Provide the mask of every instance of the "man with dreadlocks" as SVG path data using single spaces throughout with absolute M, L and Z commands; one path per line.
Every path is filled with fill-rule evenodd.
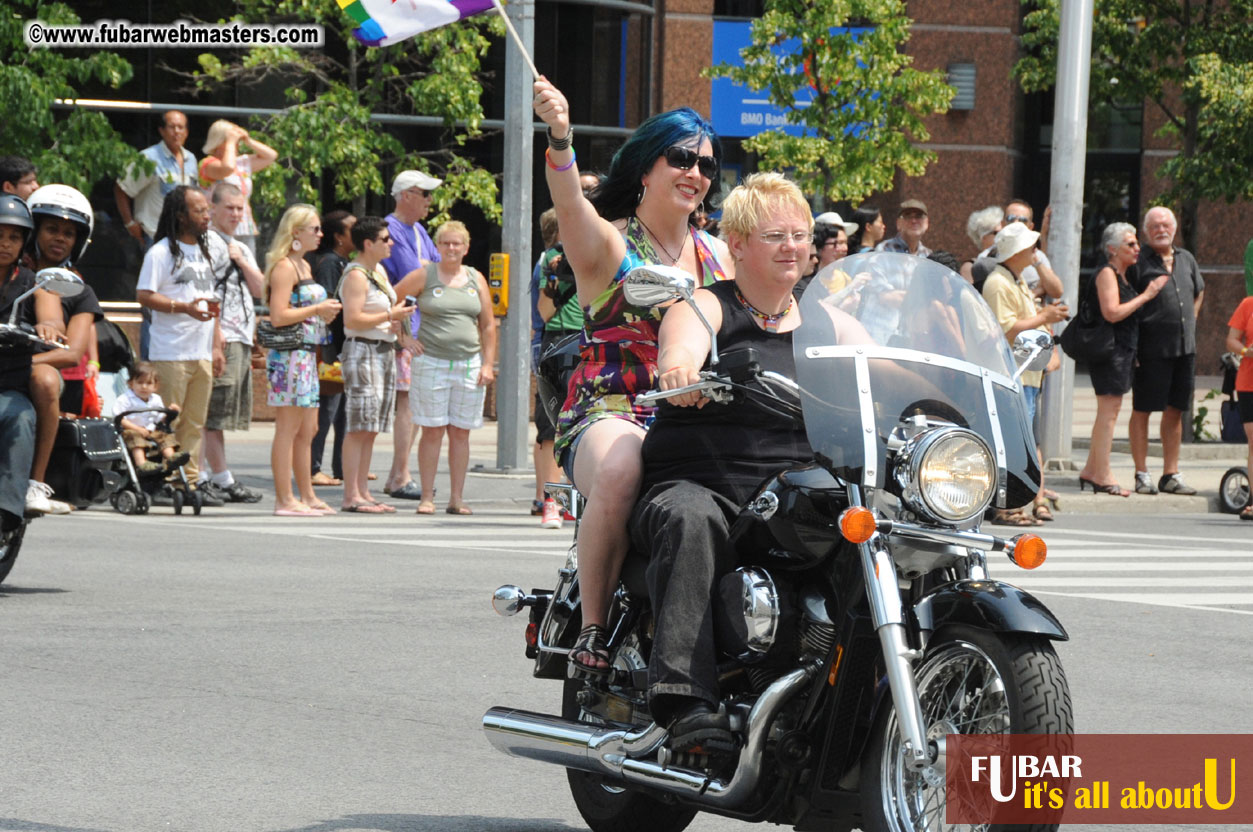
M 225 245 L 217 235 L 208 235 L 211 215 L 208 201 L 197 189 L 178 185 L 164 199 L 153 246 L 146 252 L 137 285 L 137 301 L 152 312 L 149 359 L 155 367 L 164 399 L 182 406 L 175 432 L 177 443 L 191 455 L 185 470 L 188 480 L 196 483 L 202 436 L 213 384 L 212 351 L 219 308 L 214 288 L 214 266 L 230 257 Z M 206 492 L 203 496 L 205 505 L 222 505 Z

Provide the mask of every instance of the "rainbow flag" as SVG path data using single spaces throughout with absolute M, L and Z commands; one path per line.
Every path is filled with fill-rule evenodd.
M 494 8 L 490 0 L 337 0 L 341 8 L 360 25 L 353 33 L 366 46 L 386 46 L 402 41 L 421 33 Z

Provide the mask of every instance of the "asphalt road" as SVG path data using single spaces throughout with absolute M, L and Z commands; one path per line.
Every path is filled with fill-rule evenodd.
M 15 571 L 0 590 L 2 633 L 0 829 L 27 832 L 358 832 L 550 832 L 583 829 L 559 769 L 506 757 L 490 749 L 478 726 L 483 711 L 497 703 L 550 712 L 558 708 L 559 684 L 531 679 L 522 648 L 522 618 L 502 620 L 490 611 L 490 592 L 501 583 L 548 587 L 571 533 L 540 530 L 524 510 L 479 506 L 476 516 L 272 518 L 264 504 L 207 511 L 201 518 L 171 516 L 168 509 L 137 519 L 101 509 L 35 522 Z M 1253 528 L 1227 516 L 1120 517 L 1062 515 L 1047 530 L 1053 556 L 1036 575 L 993 561 L 993 574 L 1034 590 L 1066 623 L 1073 640 L 1058 647 L 1071 684 L 1078 730 L 1092 732 L 1250 732 L 1248 669 L 1253 663 Z M 748 830 L 750 825 L 704 816 L 692 830 Z

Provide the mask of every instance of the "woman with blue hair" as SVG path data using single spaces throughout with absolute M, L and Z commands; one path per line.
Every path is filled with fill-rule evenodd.
M 606 676 L 609 672 L 605 627 L 607 610 L 628 545 L 626 522 L 637 498 L 642 475 L 641 445 L 655 408 L 635 404 L 635 394 L 655 387 L 657 368 L 657 333 L 662 310 L 629 305 L 621 289 L 622 278 L 635 266 L 657 263 L 682 268 L 704 285 L 734 276 L 727 246 L 691 225 L 698 208 L 710 212 L 718 192 L 721 145 L 710 124 L 692 109 L 682 108 L 653 116 L 641 124 L 613 158 L 607 177 L 587 198 L 582 193 L 574 153 L 567 98 L 544 77 L 534 83 L 534 111 L 547 126 L 546 176 L 585 317 L 579 364 L 572 377 L 558 422 L 555 452 L 565 472 L 588 500 L 577 536 L 584 627 L 569 656 L 572 677 Z

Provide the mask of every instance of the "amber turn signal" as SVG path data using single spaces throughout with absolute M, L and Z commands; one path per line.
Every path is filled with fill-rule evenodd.
M 875 534 L 877 527 L 877 521 L 872 511 L 863 507 L 850 507 L 840 515 L 839 524 L 841 534 L 852 543 L 859 544 L 866 542 Z
M 1042 538 L 1033 534 L 1022 534 L 1013 539 L 1013 549 L 1011 557 L 1015 564 L 1025 569 L 1033 569 L 1043 564 L 1046 558 L 1047 547 Z

